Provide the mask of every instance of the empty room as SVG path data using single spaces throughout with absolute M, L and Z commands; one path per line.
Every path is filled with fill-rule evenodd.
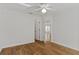
M 79 55 L 79 3 L 0 3 L 0 55 Z

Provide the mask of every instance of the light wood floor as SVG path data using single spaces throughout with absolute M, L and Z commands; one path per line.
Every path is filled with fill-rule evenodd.
M 69 48 L 64 47 L 54 43 L 49 42 L 51 43 L 44 43 L 46 44 L 39 42 L 34 42 L 36 43 L 32 43 L 18 46 L 6 48 L 2 50 L 0 54 L 3 55 L 75 55 L 79 54 L 79 51 L 74 50 Z

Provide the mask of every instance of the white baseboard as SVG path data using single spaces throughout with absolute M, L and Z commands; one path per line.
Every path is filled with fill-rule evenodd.
M 33 43 L 36 41 L 32 40 L 34 41 L 24 42 L 15 44 L 11 44 L 1 47 L 0 46 L 0 51 L 4 48 L 12 47 L 20 45 Z
M 53 42 L 62 46 L 67 47 L 71 49 L 79 51 L 79 49 L 75 48 L 69 47 L 61 43 L 54 41 L 50 41 Z

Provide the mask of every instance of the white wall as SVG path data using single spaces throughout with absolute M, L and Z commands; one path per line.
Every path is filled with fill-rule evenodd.
M 67 47 L 68 47 L 79 50 L 79 4 L 75 6 L 75 3 L 72 7 L 72 4 L 70 8 L 66 8 L 62 9 L 56 14 L 55 15 L 53 22 L 53 30 L 54 34 L 53 32 L 54 36 L 54 41 Z
M 6 4 L 1 5 L 0 3 L 0 49 L 3 48 L 17 45 L 30 43 L 34 42 L 34 20 L 37 18 L 33 15 L 30 15 L 25 13 L 25 14 L 21 12 L 18 12 L 20 11 L 13 8 L 15 7 L 12 6 L 11 8 L 10 4 L 9 6 L 6 6 Z M 12 7 L 13 9 L 11 9 Z

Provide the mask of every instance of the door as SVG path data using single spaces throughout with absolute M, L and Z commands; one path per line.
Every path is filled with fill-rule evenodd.
M 51 40 L 51 25 L 49 21 L 48 20 L 45 24 L 45 38 L 44 42 L 50 42 Z
M 41 21 L 37 20 L 35 22 L 35 40 L 40 40 L 40 22 Z

